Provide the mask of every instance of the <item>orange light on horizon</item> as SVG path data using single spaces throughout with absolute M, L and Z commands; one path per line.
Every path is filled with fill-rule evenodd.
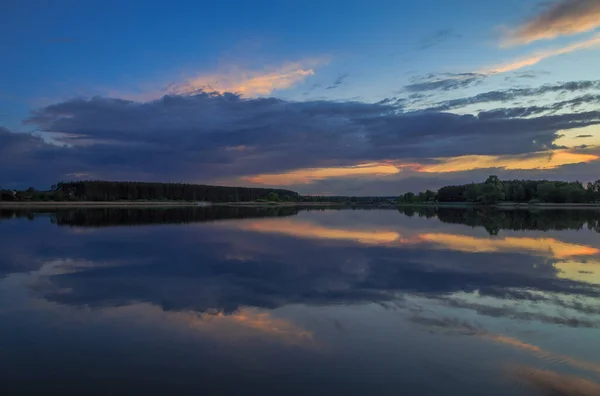
M 594 153 L 585 153 L 572 151 L 568 149 L 559 149 L 519 155 L 494 156 L 490 155 L 471 155 L 452 157 L 433 158 L 437 163 L 420 163 L 416 161 L 404 162 L 391 160 L 387 161 L 360 164 L 352 166 L 336 167 L 304 168 L 278 173 L 264 174 L 242 177 L 242 180 L 256 184 L 284 186 L 310 183 L 331 178 L 360 177 L 370 176 L 375 177 L 382 177 L 396 175 L 406 170 L 417 173 L 444 173 L 469 171 L 479 169 L 491 169 L 498 168 L 506 170 L 543 170 L 554 169 L 564 165 L 583 163 L 589 163 L 600 159 L 600 156 Z
M 567 150 L 555 150 L 524 155 L 506 156 L 498 156 L 472 155 L 448 158 L 438 158 L 439 163 L 423 165 L 418 168 L 418 172 L 435 173 L 442 173 L 468 171 L 477 169 L 498 168 L 502 168 L 506 170 L 523 170 L 546 169 L 553 169 L 564 165 L 580 163 L 588 163 L 600 159 L 600 156 L 594 154 L 578 153 Z
M 312 168 L 300 169 L 282 173 L 262 174 L 254 176 L 245 177 L 242 179 L 256 184 L 275 185 L 283 185 L 305 184 L 324 179 L 354 176 L 363 176 L 367 175 L 376 176 L 382 176 L 398 174 L 401 170 L 397 166 L 386 163 L 367 163 L 353 166 L 344 167 Z

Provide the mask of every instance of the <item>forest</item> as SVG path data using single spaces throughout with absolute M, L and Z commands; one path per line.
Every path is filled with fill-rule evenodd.
M 581 182 L 552 181 L 544 180 L 509 180 L 503 181 L 493 175 L 488 177 L 485 182 L 446 186 L 442 187 L 436 192 L 429 190 L 416 194 L 412 192 L 408 192 L 399 196 L 398 201 L 405 204 L 434 202 L 453 203 L 476 203 L 486 205 L 496 204 L 502 202 L 535 203 L 595 203 L 600 201 L 600 180 L 588 183 L 584 186 Z
M 39 191 L 32 188 L 22 191 L 14 191 L 4 190 L 0 191 L 0 200 L 11 201 L 126 201 L 156 200 L 179 201 L 237 202 L 260 201 L 289 201 L 294 202 L 300 199 L 299 194 L 290 190 L 261 188 L 232 187 L 174 183 L 126 182 L 96 181 L 79 181 L 77 182 L 61 182 L 54 185 L 47 191 Z

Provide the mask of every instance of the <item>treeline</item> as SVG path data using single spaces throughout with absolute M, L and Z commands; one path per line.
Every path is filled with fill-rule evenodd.
M 300 202 L 304 202 L 311 203 L 315 202 L 322 203 L 329 203 L 351 205 L 381 205 L 396 204 L 397 197 L 375 196 L 372 197 L 366 196 L 359 197 L 355 196 L 316 196 L 306 195 L 300 197 Z
M 512 180 L 502 181 L 496 176 L 490 176 L 485 182 L 445 186 L 434 192 L 430 190 L 416 194 L 409 192 L 402 195 L 397 199 L 401 203 L 447 202 L 452 203 L 468 202 L 488 205 L 503 202 L 534 203 L 594 203 L 600 201 L 600 180 L 588 183 L 585 187 L 581 182 L 574 182 L 539 180 Z
M 290 216 L 296 215 L 300 209 L 293 207 L 238 207 L 217 206 L 213 207 L 188 207 L 166 208 L 66 208 L 54 209 L 50 208 L 32 209 L 0 209 L 0 219 L 26 218 L 33 221 L 37 216 L 49 217 L 51 223 L 61 226 L 84 227 L 131 226 L 161 224 L 181 224 L 217 221 L 231 219 L 243 219 Z
M 32 188 L 22 191 L 0 191 L 0 199 L 8 201 L 109 201 L 132 200 L 150 200 L 230 202 L 265 201 L 297 201 L 301 198 L 298 193 L 288 190 L 278 189 L 215 186 L 177 183 L 120 182 L 99 181 L 80 181 L 76 182 L 59 182 L 48 191 L 37 191 Z
M 496 235 L 500 230 L 527 231 L 539 230 L 544 231 L 571 230 L 579 230 L 586 228 L 600 233 L 600 211 L 594 210 L 571 210 L 559 209 L 534 211 L 528 210 L 500 210 L 493 208 L 479 208 L 469 209 L 434 206 L 406 206 L 398 208 L 399 212 L 410 217 L 417 215 L 428 218 L 436 217 L 443 223 L 461 224 L 472 227 L 483 227 L 492 235 Z

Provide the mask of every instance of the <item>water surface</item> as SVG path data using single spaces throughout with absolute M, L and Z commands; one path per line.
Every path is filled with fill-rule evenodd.
M 599 395 L 600 386 L 600 212 L 592 210 L 482 211 L 441 208 L 390 210 L 301 210 L 294 208 L 218 208 L 145 208 L 0 210 L 0 391 L 3 395 L 57 392 L 64 394 L 217 394 L 524 395 Z

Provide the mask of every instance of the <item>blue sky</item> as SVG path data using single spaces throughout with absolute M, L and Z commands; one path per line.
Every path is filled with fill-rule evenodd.
M 600 3 L 596 0 L 509 1 L 313 1 L 145 2 L 7 1 L 1 6 L 4 19 L 0 45 L 5 55 L 0 67 L 0 141 L 7 166 L 0 173 L 0 185 L 43 184 L 57 179 L 86 178 L 181 181 L 255 185 L 277 184 L 308 193 L 389 194 L 412 188 L 437 187 L 448 182 L 477 179 L 490 172 L 513 177 L 587 179 L 597 174 L 600 137 L 596 128 L 598 95 Z M 521 88 L 510 99 L 470 102 L 469 106 L 448 106 L 448 100 L 469 98 L 484 93 L 505 93 Z M 504 115 L 489 126 L 490 114 L 498 118 L 498 109 Z M 43 167 L 40 158 L 57 164 Z M 227 98 L 230 92 L 237 102 L 234 107 Z M 486 137 L 491 127 L 498 136 Z M 586 134 L 577 132 L 575 127 L 585 127 Z M 481 164 L 468 169 L 463 163 Z M 542 163 L 535 158 L 550 158 Z

